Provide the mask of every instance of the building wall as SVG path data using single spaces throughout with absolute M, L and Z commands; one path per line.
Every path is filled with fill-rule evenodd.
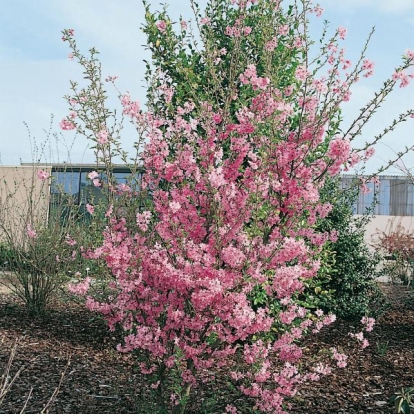
M 23 233 L 26 229 L 28 224 L 44 223 L 47 219 L 49 208 L 49 197 L 50 191 L 49 184 L 49 180 L 42 181 L 37 178 L 37 171 L 41 168 L 51 174 L 51 166 L 32 166 L 0 166 L 0 241 L 12 236 L 14 243 L 19 243 L 23 238 Z
M 401 216 L 379 215 L 374 215 L 366 226 L 365 241 L 372 251 L 378 240 L 378 236 L 382 233 L 389 233 L 396 229 L 397 226 L 400 225 L 408 232 L 414 232 L 414 216 Z

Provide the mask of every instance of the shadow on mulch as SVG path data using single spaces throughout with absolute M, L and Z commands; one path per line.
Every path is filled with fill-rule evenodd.
M 9 297 L 2 295 L 0 299 L 0 374 L 6 364 L 13 344 L 17 340 L 18 346 L 11 372 L 12 377 L 20 367 L 25 367 L 0 407 L 0 413 L 19 413 L 32 387 L 33 393 L 25 413 L 39 413 L 57 386 L 69 359 L 70 364 L 57 397 L 50 412 L 55 413 L 85 414 L 126 413 L 144 413 L 138 406 L 143 403 L 143 396 L 148 385 L 133 367 L 132 356 L 116 352 L 117 338 L 107 330 L 104 322 L 97 316 L 78 306 L 61 305 L 49 311 L 45 317 L 30 319 L 23 308 L 11 302 Z M 317 343 L 311 342 L 311 338 L 304 344 L 310 356 L 321 348 L 338 345 L 349 355 L 347 368 L 339 369 L 319 382 L 305 385 L 292 401 L 291 412 L 300 414 L 363 413 L 388 414 L 393 412 L 388 402 L 390 396 L 401 388 L 414 385 L 414 299 L 411 291 L 400 286 L 382 286 L 392 305 L 388 312 L 379 320 L 374 330 L 369 336 L 371 346 L 365 350 L 356 349 L 353 340 L 347 335 L 355 324 L 339 320 L 333 327 L 321 332 Z M 217 389 L 222 397 L 226 390 Z

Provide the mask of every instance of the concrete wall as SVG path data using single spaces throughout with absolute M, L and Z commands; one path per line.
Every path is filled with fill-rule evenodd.
M 49 180 L 42 181 L 37 178 L 37 170 L 42 169 L 50 173 L 52 168 L 48 166 L 31 165 L 33 166 L 20 166 L 16 167 L 0 166 L 0 241 L 8 237 L 12 237 L 14 243 L 20 243 L 24 238 L 23 236 L 28 224 L 35 226 L 47 222 L 47 217 L 49 206 Z

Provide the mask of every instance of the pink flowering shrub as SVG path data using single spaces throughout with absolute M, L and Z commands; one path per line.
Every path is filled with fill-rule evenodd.
M 165 11 L 160 14 L 147 13 L 149 44 L 154 51 L 155 67 L 151 82 L 147 113 L 128 93 L 120 96 L 123 113 L 136 128 L 138 136 L 136 160 L 146 169 L 137 194 L 127 185 L 117 185 L 110 177 L 113 154 L 123 155 L 115 133 L 119 128 L 109 125 L 111 113 L 104 108 L 106 93 L 92 94 L 89 86 L 79 91 L 73 83 L 74 94 L 68 101 L 77 118 L 69 116 L 68 122 L 76 122 L 76 129 L 94 140 L 98 161 L 104 164 L 108 181 L 100 180 L 98 171 L 90 171 L 89 180 L 112 196 L 102 243 L 84 254 L 88 259 L 103 261 L 114 279 L 108 284 L 112 294 L 102 301 L 89 292 L 90 278 L 71 290 L 85 296 L 87 307 L 104 315 L 111 330 L 122 328 L 124 341 L 117 348 L 123 352 L 136 352 L 140 357 L 142 372 L 151 376 L 160 407 L 184 413 L 192 390 L 214 378 L 215 372 L 225 370 L 240 393 L 253 400 L 254 409 L 274 413 L 285 413 L 287 398 L 293 396 L 302 383 L 318 379 L 332 370 L 328 360 L 324 359 L 301 365 L 303 353 L 299 341 L 306 334 L 314 334 L 335 321 L 335 316 L 318 311 L 313 314 L 294 301 L 297 294 L 303 291 L 305 281 L 314 278 L 320 267 L 319 255 L 326 241 L 336 239 L 336 234 L 318 231 L 314 225 L 332 209 L 330 202 L 320 202 L 320 190 L 327 176 L 334 176 L 363 157 L 351 149 L 354 130 L 338 135 L 339 105 L 350 98 L 350 88 L 363 75 L 372 75 L 373 63 L 363 59 L 347 73 L 351 64 L 337 44 L 347 33 L 343 27 L 322 47 L 319 57 L 325 59 L 325 64 L 307 59 L 307 34 L 298 29 L 305 13 L 321 14 L 323 9 L 306 0 L 303 12 L 285 13 L 275 1 L 221 1 L 225 18 L 210 5 L 198 21 L 205 48 L 200 55 L 191 54 L 185 46 L 187 24 L 181 24 L 177 35 Z M 94 54 L 88 62 L 80 53 L 70 31 L 64 31 L 64 39 L 97 86 L 101 82 Z M 332 361 L 339 367 L 346 366 L 346 356 L 333 347 L 330 351 Z M 204 65 L 189 67 L 180 75 L 179 54 Z M 259 303 L 252 300 L 256 291 L 265 292 L 265 299 Z M 150 194 L 151 201 L 142 205 L 138 199 L 141 193 Z M 178 376 L 178 384 L 172 394 L 169 390 L 169 380 Z M 258 29 L 249 20 L 259 19 L 268 30 Z M 225 403 L 224 412 L 238 412 L 237 406 Z M 222 36 L 213 43 L 215 31 L 221 26 Z M 204 74 L 203 83 L 197 83 L 197 70 Z M 401 69 L 411 66 L 412 59 L 407 57 Z M 165 65 L 160 65 L 161 53 L 165 56 Z M 413 111 L 408 111 L 401 119 L 407 118 Z M 136 199 L 136 204 L 121 204 Z M 367 331 L 372 324 L 366 320 Z

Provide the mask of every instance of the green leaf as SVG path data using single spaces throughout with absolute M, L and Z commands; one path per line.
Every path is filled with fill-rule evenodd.
M 410 408 L 409 404 L 407 400 L 403 400 L 401 406 L 401 408 L 400 409 L 403 414 L 410 414 L 411 409 Z

